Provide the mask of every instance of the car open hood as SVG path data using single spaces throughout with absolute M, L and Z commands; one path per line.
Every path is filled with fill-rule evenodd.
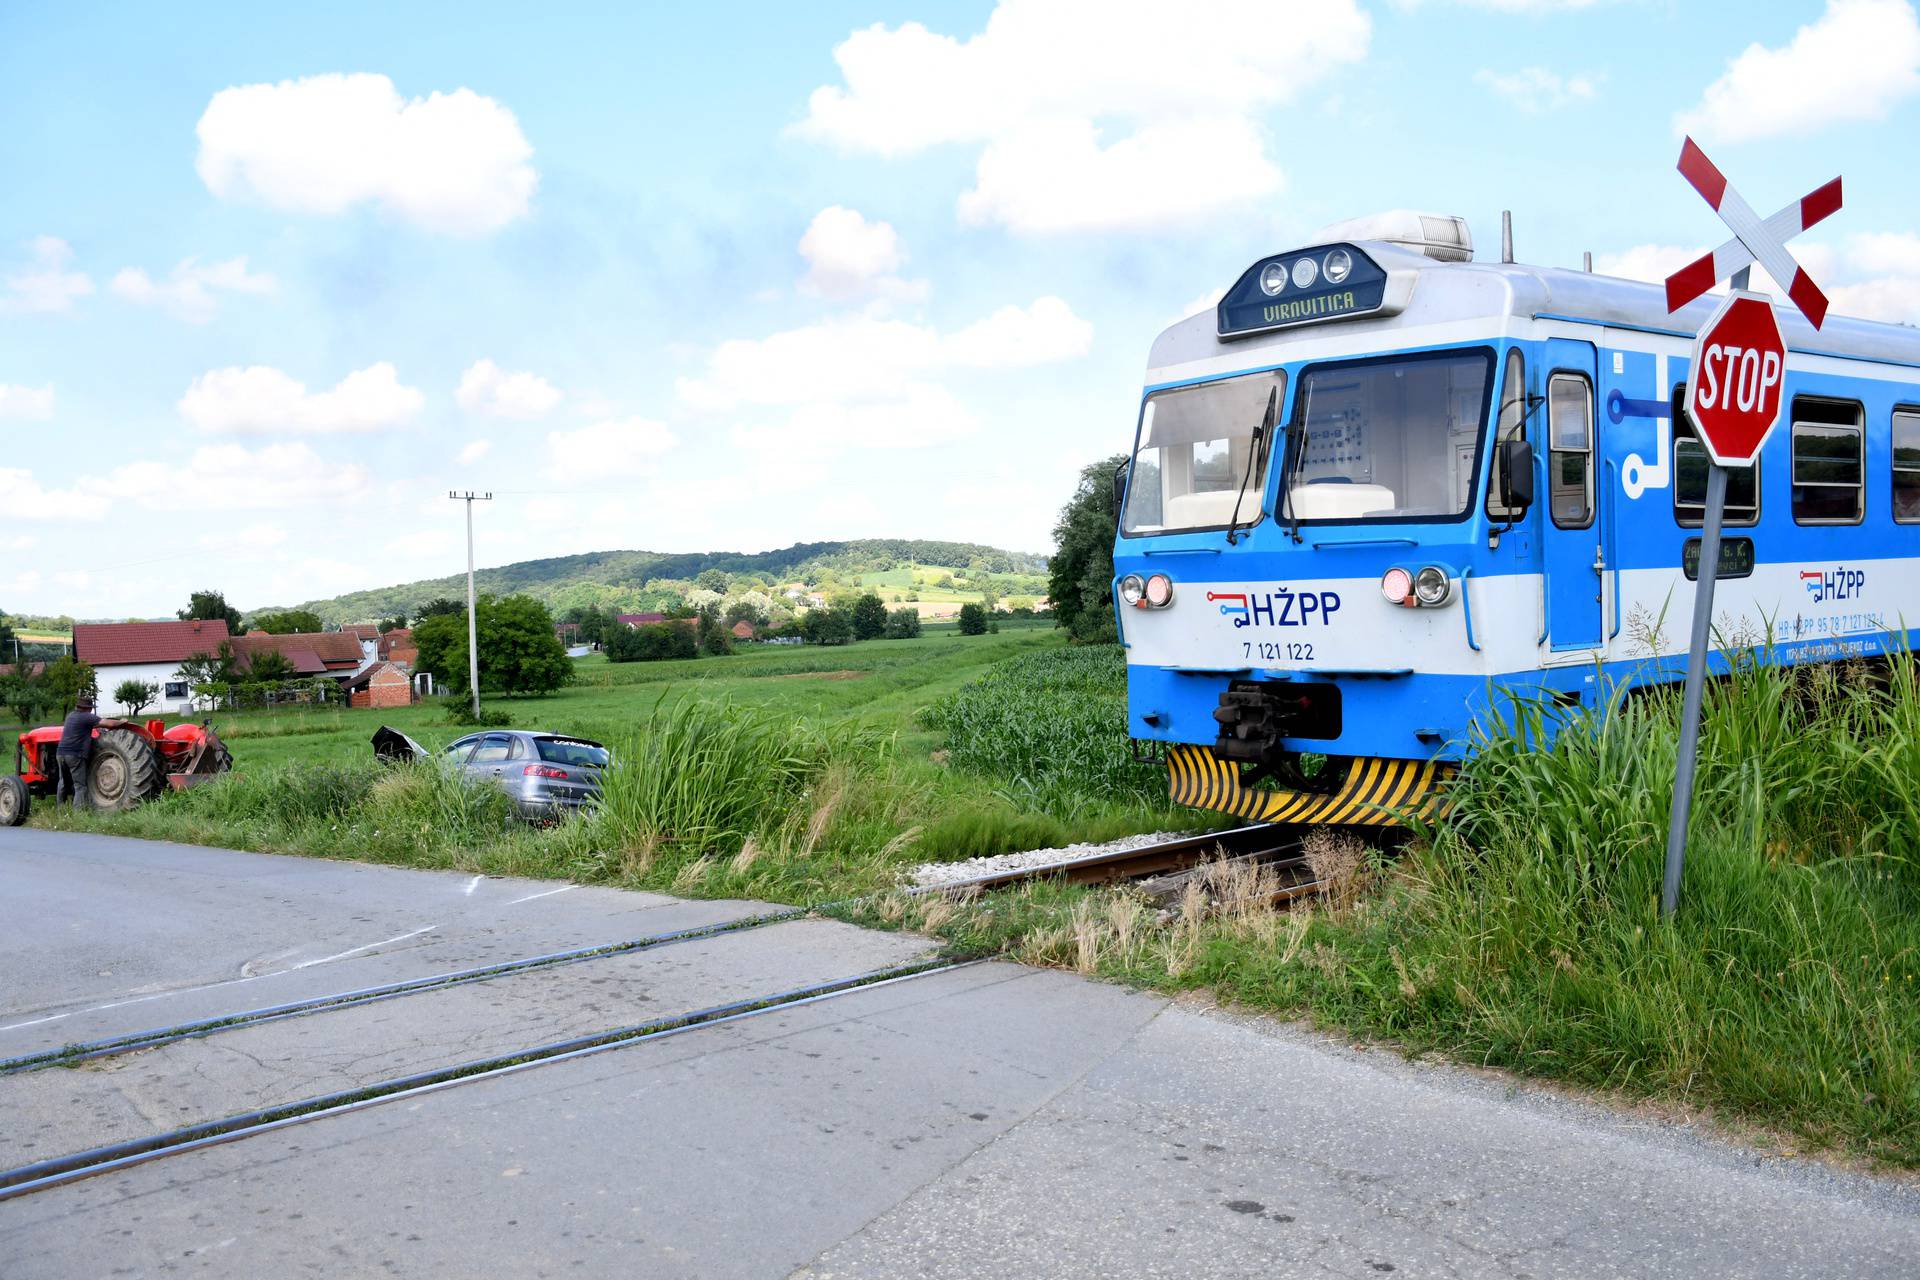
M 423 760 L 428 758 L 429 754 L 425 748 L 405 734 L 391 727 L 382 725 L 374 733 L 371 740 L 375 755 L 379 760 L 396 761 Z

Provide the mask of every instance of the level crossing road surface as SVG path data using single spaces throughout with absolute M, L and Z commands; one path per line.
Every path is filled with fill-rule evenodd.
M 0 1201 L 0 1276 L 26 1277 L 311 1275 L 780 1277 L 1185 1276 L 1913 1276 L 1920 1253 L 1920 1190 L 1795 1160 L 1760 1157 L 1688 1128 L 1630 1116 L 1454 1068 L 1415 1064 L 1282 1025 L 998 961 L 928 973 L 259 1134 Z M 27 829 L 0 831 L 0 1058 L 389 982 L 707 925 L 754 923 L 774 907 L 206 849 Z M 222 1032 L 79 1066 L 0 1076 L 0 1166 L 10 1168 L 89 1147 L 553 1039 L 913 963 L 931 954 L 928 940 L 818 920 L 782 920 L 645 950 Z

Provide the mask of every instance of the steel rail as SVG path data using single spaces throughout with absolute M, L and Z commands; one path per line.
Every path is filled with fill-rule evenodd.
M 53 1067 L 61 1067 L 293 1017 L 345 1008 L 532 971 L 639 952 L 665 946 L 708 939 L 800 918 L 809 913 L 802 908 L 791 908 L 607 944 L 556 952 L 280 1004 L 167 1027 L 160 1027 L 0 1060 L 0 1077 Z
M 1282 824 L 1260 824 L 1197 836 L 1185 837 L 1132 849 L 1097 853 L 1036 866 L 1009 869 L 970 879 L 917 886 L 910 891 L 915 896 L 934 893 L 983 891 L 1029 881 L 1058 877 L 1075 884 L 1101 883 L 1187 869 L 1220 850 L 1235 858 L 1249 858 L 1282 851 L 1294 840 L 1299 829 Z
M 308 1098 L 146 1137 L 98 1147 L 0 1172 L 0 1202 L 175 1155 L 430 1093 L 777 1011 L 799 1007 L 859 991 L 970 967 L 981 961 L 957 961 L 936 957 L 613 1029 L 376 1082 L 347 1091 Z

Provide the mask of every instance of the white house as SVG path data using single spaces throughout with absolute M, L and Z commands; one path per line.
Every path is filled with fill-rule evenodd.
M 185 714 L 193 711 L 192 688 L 179 672 L 179 663 L 195 655 L 213 655 L 230 637 L 225 620 L 74 624 L 73 638 L 75 657 L 93 666 L 98 692 L 98 713 L 108 717 L 129 715 L 129 709 L 114 698 L 114 690 L 124 681 L 131 679 L 153 684 L 160 690 L 157 700 L 142 711 L 160 714 Z

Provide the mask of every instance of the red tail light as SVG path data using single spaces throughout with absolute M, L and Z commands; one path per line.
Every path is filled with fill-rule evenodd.
M 546 765 L 530 764 L 523 769 L 523 775 L 530 777 L 540 777 L 554 779 L 565 779 L 570 776 L 565 770 Z

